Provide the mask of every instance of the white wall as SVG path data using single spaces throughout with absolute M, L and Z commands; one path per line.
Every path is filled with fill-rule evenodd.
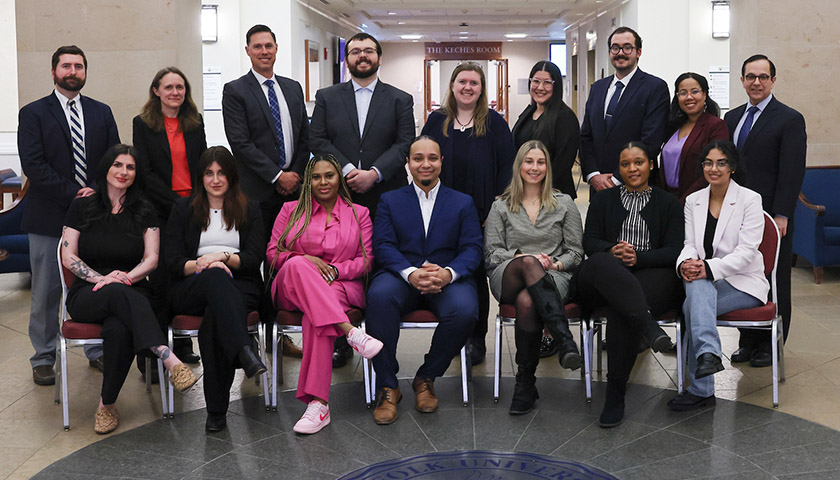
M 0 77 L 0 170 L 10 168 L 21 174 L 20 163 L 17 154 L 16 133 L 17 129 L 18 95 L 17 47 L 15 13 L 15 0 L 0 0 L 0 11 L 5 12 L 0 18 L 0 61 L 4 66 L 3 73 Z

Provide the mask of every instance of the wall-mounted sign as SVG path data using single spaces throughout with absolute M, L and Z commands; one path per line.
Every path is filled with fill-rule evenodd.
M 502 42 L 450 42 L 432 43 L 428 42 L 424 44 L 425 48 L 425 60 L 491 60 L 502 59 Z

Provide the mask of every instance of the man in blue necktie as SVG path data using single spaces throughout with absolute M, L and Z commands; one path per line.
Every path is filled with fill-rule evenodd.
M 783 329 L 785 340 L 788 335 L 791 317 L 791 281 L 793 230 L 793 215 L 805 172 L 807 137 L 804 117 L 797 111 L 778 101 L 772 93 L 776 78 L 776 67 L 767 56 L 759 54 L 747 58 L 741 68 L 741 81 L 750 101 L 730 111 L 724 117 L 733 140 L 737 145 L 747 172 L 747 186 L 762 196 L 763 209 L 773 216 L 782 236 L 777 269 L 777 306 L 783 321 Z M 749 362 L 752 367 L 762 367 L 771 365 L 771 334 L 766 331 L 742 329 L 738 349 L 731 355 L 731 363 Z

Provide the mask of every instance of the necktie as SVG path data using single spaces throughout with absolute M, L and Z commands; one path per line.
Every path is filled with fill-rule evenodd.
M 87 186 L 86 164 L 86 160 L 84 142 L 83 131 L 79 114 L 76 108 L 76 100 L 69 100 L 68 105 L 71 114 L 70 119 L 70 126 L 74 163 L 74 179 L 83 187 Z
M 274 127 L 278 142 L 280 154 L 280 167 L 283 168 L 286 163 L 286 157 L 285 146 L 282 123 L 279 105 L 277 97 L 273 87 L 275 81 L 268 79 L 264 83 L 268 88 L 268 96 L 270 109 L 274 120 Z
M 609 127 L 613 116 L 615 112 L 624 86 L 622 82 L 618 81 L 615 86 L 615 90 L 611 98 L 606 111 L 605 120 L 606 126 Z
M 743 124 L 739 132 L 738 140 L 736 145 L 739 151 L 742 151 L 747 138 L 751 129 L 753 122 L 755 113 L 759 111 L 758 106 L 751 106 L 748 110 L 747 115 Z

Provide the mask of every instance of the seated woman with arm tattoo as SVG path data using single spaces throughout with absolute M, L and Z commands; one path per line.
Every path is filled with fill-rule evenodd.
M 142 170 L 137 169 L 135 148 L 119 144 L 110 148 L 100 161 L 96 175 L 97 193 L 74 200 L 66 217 L 61 247 L 62 264 L 78 277 L 67 295 L 67 311 L 75 321 L 102 324 L 104 372 L 99 407 L 95 417 L 95 431 L 100 434 L 109 433 L 118 427 L 119 417 L 115 402 L 136 354 L 149 350 L 162 359 L 164 366 L 172 373 L 170 380 L 179 391 L 185 391 L 198 380 L 189 368 L 170 352 L 148 299 L 150 289 L 146 277 L 157 266 L 160 240 L 156 212 L 142 197 Z

